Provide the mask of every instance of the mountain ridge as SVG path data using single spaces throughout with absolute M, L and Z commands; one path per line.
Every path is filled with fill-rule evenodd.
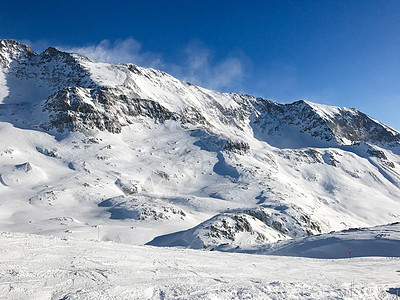
M 222 121 L 236 124 L 238 128 L 243 129 L 243 124 L 239 122 L 244 118 L 243 111 L 247 116 L 256 113 L 264 116 L 255 119 L 255 124 L 259 124 L 263 121 L 269 125 L 276 121 L 280 124 L 297 125 L 310 119 L 314 120 L 299 131 L 308 132 L 313 136 L 320 136 L 322 140 L 330 140 L 334 139 L 340 144 L 363 142 L 372 138 L 372 142 L 391 142 L 395 137 L 395 143 L 399 143 L 400 135 L 397 131 L 376 121 L 364 114 L 353 108 L 343 108 L 319 105 L 303 100 L 299 100 L 289 104 L 280 104 L 264 99 L 251 96 L 238 94 L 216 93 L 220 96 L 225 95 L 229 99 L 224 99 L 222 104 L 212 99 L 206 103 L 213 108 L 221 115 L 226 117 L 230 115 L 235 116 Z M 177 114 L 187 113 L 181 108 L 194 112 L 198 118 L 204 118 L 202 104 L 196 103 L 189 98 L 189 104 L 175 108 L 148 95 L 143 95 L 141 88 L 134 83 L 128 75 L 143 75 L 146 79 L 155 74 L 156 79 L 167 77 L 174 83 L 178 83 L 177 91 L 190 87 L 197 89 L 205 90 L 178 80 L 163 72 L 152 69 L 144 69 L 131 64 L 101 64 L 101 70 L 109 69 L 113 67 L 125 74 L 118 75 L 126 78 L 113 86 L 105 86 L 101 84 L 101 77 L 83 63 L 96 64 L 81 56 L 60 51 L 53 47 L 50 47 L 40 54 L 34 53 L 30 48 L 12 40 L 1 41 L 2 45 L 8 43 L 21 50 L 21 54 L 28 53 L 27 59 L 35 58 L 37 66 L 44 61 L 60 63 L 63 72 L 50 72 L 42 65 L 40 71 L 50 73 L 51 77 L 46 80 L 53 82 L 67 81 L 62 85 L 54 86 L 52 95 L 47 95 L 47 98 L 65 97 L 65 89 L 77 88 L 86 89 L 86 98 L 101 97 L 108 92 L 110 96 L 117 97 L 120 102 L 138 99 L 158 102 L 159 107 L 158 111 L 162 110 Z M 84 101 L 77 89 L 67 91 L 71 94 L 75 94 L 76 98 L 88 104 L 97 101 Z M 282 118 L 278 120 L 269 120 L 265 115 L 271 114 L 276 115 L 283 114 Z M 69 112 L 79 112 L 79 107 L 68 107 L 64 105 L 63 109 Z M 269 135 L 277 128 L 262 128 L 263 132 L 267 130 Z M 62 80 L 61 74 L 68 78 L 72 76 L 74 80 Z M 72 68 L 67 75 L 64 74 L 66 66 Z M 152 84 L 162 86 L 162 82 L 156 81 Z M 111 127 L 102 126 L 98 129 L 110 128 L 114 132 Z M 137 106 L 133 111 L 141 113 Z M 124 113 L 129 114 L 129 105 Z M 91 78 L 97 76 L 98 83 Z M 238 113 L 236 109 L 240 109 L 242 114 Z M 210 98 L 215 95 L 205 95 Z M 128 86 L 129 92 L 124 88 Z M 350 126 L 350 130 L 344 130 Z M 44 109 L 49 110 L 49 106 Z
M 0 189 L 4 195 L 3 203 L 9 212 L 4 221 L 25 232 L 49 232 L 59 235 L 65 234 L 62 228 L 78 228 L 76 235 L 88 234 L 94 224 L 102 223 L 106 231 L 101 239 L 145 244 L 157 236 L 189 229 L 203 223 L 201 231 L 206 241 L 211 235 L 213 248 L 218 248 L 219 243 L 237 245 L 236 237 L 248 236 L 251 243 L 293 238 L 296 232 L 304 236 L 355 227 L 373 226 L 397 221 L 399 217 L 400 159 L 400 133 L 353 108 L 344 108 L 317 104 L 304 100 L 283 104 L 244 94 L 216 92 L 181 81 L 164 72 L 140 67 L 133 64 L 111 64 L 94 62 L 82 56 L 63 52 L 51 47 L 38 55 L 28 47 L 11 40 L 0 40 L 0 136 L 4 137 L 0 145 Z M 76 221 L 58 224 L 53 221 L 61 215 Z M 28 163 L 31 169 L 25 172 L 16 166 Z M 32 225 L 23 220 L 26 214 L 32 216 Z M 200 231 L 192 230 L 194 240 Z M 263 238 L 253 239 L 257 231 Z

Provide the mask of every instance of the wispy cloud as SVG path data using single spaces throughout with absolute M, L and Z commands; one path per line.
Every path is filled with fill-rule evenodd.
M 162 65 L 161 55 L 151 52 L 144 52 L 140 43 L 131 37 L 124 40 L 117 40 L 113 41 L 107 40 L 103 40 L 97 44 L 80 47 L 58 46 L 59 49 L 68 52 L 78 53 L 79 54 L 85 56 L 94 61 L 112 63 L 134 63 L 138 65 L 142 65 L 148 67 L 158 67 Z
M 200 42 L 196 41 L 189 44 L 184 50 L 183 60 L 177 65 L 171 68 L 171 72 L 178 76 L 184 80 L 212 89 L 219 90 L 226 90 L 232 88 L 236 88 L 242 84 L 242 81 L 245 74 L 245 66 L 242 58 L 238 56 L 229 55 L 219 60 L 215 59 L 212 50 L 202 45 Z
M 35 41 L 21 40 L 20 42 L 27 44 L 35 51 L 40 52 L 50 46 L 54 46 L 59 49 L 66 52 L 77 53 L 97 62 L 118 63 L 133 63 L 140 66 L 153 68 L 162 70 L 178 78 L 200 86 L 219 91 L 237 91 L 242 88 L 246 69 L 249 59 L 243 54 L 239 55 L 227 54 L 224 56 L 216 58 L 212 49 L 206 46 L 200 41 L 192 41 L 187 46 L 176 50 L 181 54 L 177 60 L 172 61 L 163 54 L 144 50 L 141 43 L 131 37 L 123 40 L 103 40 L 96 44 L 91 44 L 83 46 L 53 45 L 48 41 L 44 40 Z
M 180 60 L 171 62 L 158 53 L 143 51 L 142 46 L 139 42 L 132 38 L 114 41 L 104 40 L 98 44 L 81 47 L 76 47 L 58 46 L 64 51 L 77 53 L 86 56 L 92 60 L 97 61 L 113 63 L 134 63 L 141 66 L 161 69 L 183 80 L 208 88 L 218 90 L 228 90 L 240 86 L 244 75 L 244 65 L 241 59 L 237 56 L 229 55 L 219 60 L 215 60 L 212 50 L 206 47 L 199 41 L 192 42 L 181 51 L 183 54 Z

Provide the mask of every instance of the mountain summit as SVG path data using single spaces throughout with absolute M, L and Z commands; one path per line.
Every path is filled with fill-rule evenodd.
M 302 100 L 287 105 L 248 95 L 216 92 L 179 80 L 161 71 L 140 67 L 133 64 L 111 64 L 94 62 L 80 55 L 63 52 L 51 47 L 40 54 L 13 40 L 0 40 L 0 189 L 4 211 L 3 225 L 10 230 L 38 233 L 85 236 L 92 235 L 94 225 L 102 225 L 101 239 L 143 244 L 160 235 L 152 244 L 201 248 L 231 249 L 251 247 L 294 238 L 362 226 L 373 226 L 397 221 L 400 215 L 400 133 L 355 109 L 321 105 Z M 180 230 L 188 230 L 178 234 L 166 235 Z

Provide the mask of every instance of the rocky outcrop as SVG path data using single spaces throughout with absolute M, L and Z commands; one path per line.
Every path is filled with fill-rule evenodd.
M 110 213 L 110 219 L 123 219 L 146 220 L 164 221 L 167 220 L 183 220 L 187 214 L 183 210 L 162 200 L 141 195 L 137 195 L 135 196 L 119 196 L 105 200 L 98 205 L 101 207 L 106 207 Z
M 400 134 L 394 130 L 376 121 L 354 108 L 346 108 L 329 106 L 316 104 L 301 100 L 290 104 L 280 104 L 263 99 L 259 99 L 255 106 L 258 112 L 257 116 L 253 121 L 255 125 L 259 127 L 266 136 L 271 135 L 279 135 L 285 127 L 290 127 L 295 128 L 300 133 L 308 133 L 313 137 L 328 142 L 334 142 L 340 145 L 348 145 L 368 141 L 372 143 L 388 144 L 395 145 L 400 142 Z
M 70 88 L 66 88 L 49 97 L 45 102 L 43 106 L 43 110 L 49 112 L 50 124 L 50 128 L 54 128 L 61 132 L 66 130 L 75 131 L 84 131 L 90 129 L 106 130 L 112 133 L 120 133 L 122 127 L 133 122 L 132 117 L 140 116 L 153 118 L 156 122 L 162 123 L 168 120 L 177 118 L 176 114 L 169 111 L 156 102 L 151 100 L 141 99 L 133 99 L 121 94 L 117 94 L 112 89 L 106 88 L 89 89 L 74 87 Z
M 274 242 L 281 240 L 287 239 L 287 236 L 267 226 L 261 221 L 254 217 L 244 213 L 234 212 L 236 213 L 224 213 L 217 215 L 193 228 L 188 230 L 158 237 L 148 243 L 148 245 L 161 246 L 177 246 L 195 249 L 201 249 L 227 251 L 235 249 L 251 247 L 253 245 L 259 245 Z
M 18 61 L 22 63 L 37 55 L 30 47 L 17 42 L 17 41 L 9 39 L 0 40 L 0 67 L 7 69 L 13 61 Z

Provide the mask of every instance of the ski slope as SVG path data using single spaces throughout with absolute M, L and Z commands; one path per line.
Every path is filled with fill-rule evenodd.
M 230 253 L 126 245 L 109 242 L 85 241 L 74 239 L 61 239 L 53 237 L 1 232 L 0 237 L 0 296 L 5 299 L 395 299 L 394 289 L 400 287 L 400 258 L 383 258 L 371 257 L 329 260 Z

